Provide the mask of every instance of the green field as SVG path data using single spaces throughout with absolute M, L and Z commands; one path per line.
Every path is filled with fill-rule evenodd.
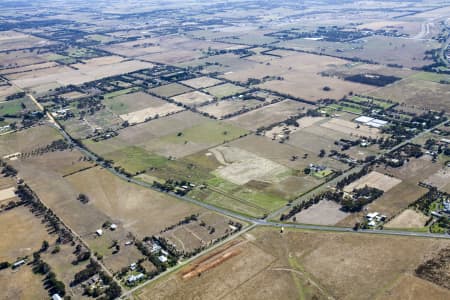
M 135 92 L 140 90 L 140 88 L 138 87 L 132 87 L 130 88 L 124 89 L 109 93 L 103 95 L 104 99 L 107 100 L 111 99 L 112 98 L 127 94 Z
M 76 59 L 71 57 L 58 54 L 51 54 L 47 56 L 47 59 L 50 61 L 56 61 L 65 64 L 72 64 L 77 62 L 77 60 Z
M 439 83 L 443 82 L 447 82 L 450 83 L 450 75 L 446 74 L 442 74 L 426 72 L 420 72 L 408 77 L 410 78 L 419 80 L 430 81 Z
M 0 103 L 0 116 L 11 115 L 16 115 L 23 111 L 24 110 L 29 110 L 31 111 L 37 109 L 33 102 L 32 102 L 27 98 L 20 98 L 22 99 L 18 99 L 9 101 L 5 101 Z
M 84 48 L 73 47 L 66 50 L 66 55 L 72 58 L 93 58 L 98 56 L 95 50 Z
M 242 87 L 234 85 L 230 83 L 226 83 L 219 85 L 215 86 L 205 89 L 208 93 L 220 99 L 223 98 L 235 95 L 239 93 L 243 93 L 246 89 Z
M 151 167 L 155 167 L 159 168 L 165 166 L 168 160 L 162 156 L 154 155 L 148 152 L 140 147 L 134 146 L 130 146 L 107 154 L 104 159 L 113 160 L 115 166 L 119 166 L 123 168 L 128 172 L 133 174 L 137 172 L 143 171 Z
M 325 169 L 327 170 L 317 171 L 319 172 L 314 172 L 312 175 L 317 178 L 321 179 L 326 177 L 332 174 L 333 172 L 333 170 L 329 169 Z
M 359 96 L 353 96 L 351 99 L 351 101 L 361 103 L 366 103 L 368 102 L 380 107 L 384 109 L 388 109 L 395 105 L 395 103 L 390 103 L 379 99 L 375 99 L 367 98 Z
M 185 143 L 185 141 L 215 145 L 220 144 L 224 142 L 233 140 L 248 133 L 248 131 L 246 130 L 224 122 L 208 120 L 200 124 L 187 129 L 180 132 L 169 135 L 162 138 L 163 141 L 171 143 Z
M 90 40 L 99 42 L 103 43 L 106 43 L 114 40 L 113 38 L 108 36 L 97 34 L 92 34 L 94 35 L 85 36 Z
M 349 107 L 348 102 L 340 101 L 339 104 L 331 104 L 326 107 L 327 108 L 333 109 L 339 111 L 343 111 L 356 114 L 363 114 L 364 109 L 363 107 L 356 104 L 351 103 Z

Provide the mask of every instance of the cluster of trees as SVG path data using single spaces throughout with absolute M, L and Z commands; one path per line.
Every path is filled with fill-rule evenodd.
M 450 248 L 446 247 L 439 251 L 439 253 L 434 257 L 419 265 L 415 271 L 415 274 L 419 277 L 444 287 L 450 290 L 450 278 L 446 270 L 446 266 L 448 266 L 450 261 Z
M 50 294 L 54 294 L 56 293 L 60 295 L 60 296 L 64 296 L 66 292 L 66 288 L 64 283 L 56 278 L 56 274 L 51 271 L 51 266 L 49 265 L 41 259 L 40 253 L 45 252 L 48 248 L 48 242 L 44 241 L 40 251 L 33 253 L 33 257 L 34 259 L 32 263 L 33 265 L 33 272 L 37 274 L 46 275 L 44 282 L 45 287 L 49 290 Z
M 371 187 L 366 186 L 360 189 L 355 189 L 352 194 L 352 197 L 342 197 L 339 202 L 343 211 L 350 212 L 356 212 L 360 211 L 366 205 L 372 202 L 376 199 L 383 195 L 384 191 Z
M 81 202 L 83 204 L 87 204 L 90 200 L 88 196 L 84 194 L 83 195 L 82 193 L 78 195 L 77 200 Z
M 25 97 L 26 93 L 24 92 L 19 92 L 17 93 L 16 93 L 12 95 L 7 96 L 5 99 L 7 101 L 15 100 L 16 99 L 20 99 L 24 97 Z
M 360 83 L 365 84 L 381 87 L 395 82 L 401 79 L 401 78 L 394 76 L 388 76 L 377 74 L 355 74 L 357 75 L 353 75 L 344 77 L 344 80 Z
M 29 157 L 42 155 L 46 153 L 59 151 L 63 151 L 69 149 L 70 149 L 74 146 L 68 144 L 64 139 L 61 139 L 54 141 L 47 145 L 46 146 L 37 148 L 29 152 L 23 153 L 20 154 L 21 158 L 25 158 Z
M 2 167 L 1 174 L 6 177 L 12 177 L 16 176 L 18 172 L 17 171 L 15 168 L 3 162 L 0 163 Z
M 433 202 L 442 197 L 446 195 L 435 187 L 431 187 L 430 185 L 428 192 L 424 195 L 408 206 L 412 207 L 421 211 L 425 214 L 428 215 L 430 214 L 430 207 Z
M 72 242 L 74 238 L 72 232 L 63 225 L 58 217 L 54 214 L 52 210 L 46 208 L 34 192 L 25 184 L 22 184 L 18 186 L 16 193 L 23 203 L 24 204 L 30 206 L 31 212 L 43 218 L 43 222 L 47 223 L 54 233 L 58 234 L 57 242 L 60 243 Z
M 198 221 L 198 214 L 193 214 L 191 215 L 186 217 L 182 220 L 180 221 L 176 224 L 174 224 L 165 228 L 164 230 L 160 231 L 160 233 L 163 233 L 173 229 L 179 226 L 185 225 L 190 223 L 193 222 Z

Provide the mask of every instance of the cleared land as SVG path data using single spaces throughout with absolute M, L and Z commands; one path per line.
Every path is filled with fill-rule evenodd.
M 122 120 L 127 121 L 131 124 L 134 123 L 140 123 L 150 118 L 163 117 L 169 114 L 181 111 L 183 108 L 171 103 L 168 103 L 161 99 L 142 92 L 138 92 L 136 93 L 128 94 L 110 98 L 104 101 L 106 106 L 115 113 L 119 115 Z
M 205 88 L 222 83 L 222 81 L 217 79 L 205 76 L 201 76 L 203 77 L 200 77 L 184 81 L 181 82 L 186 85 L 196 89 Z
M 207 103 L 213 100 L 213 96 L 197 91 L 187 93 L 172 97 L 173 100 L 182 104 L 190 106 L 195 106 Z
M 381 190 L 386 192 L 393 188 L 402 182 L 401 180 L 375 171 L 373 171 L 359 179 L 348 185 L 344 189 L 344 191 L 349 193 L 356 189 L 360 189 L 367 186 Z
M 412 78 L 407 78 L 385 87 L 381 88 L 369 93 L 369 95 L 380 98 L 387 99 L 409 106 L 411 106 L 426 110 L 430 109 L 439 111 L 443 110 L 450 111 L 450 106 L 448 99 L 450 96 L 450 85 L 446 84 L 441 84 L 436 82 L 419 80 Z
M 320 125 L 320 126 L 352 136 L 361 137 L 367 137 L 376 138 L 381 136 L 380 130 L 372 127 L 357 124 L 353 122 L 337 118 L 333 118 L 327 122 Z
M 47 126 L 37 126 L 29 129 L 5 135 L 0 136 L 0 155 L 3 156 L 19 152 L 28 152 L 37 148 L 46 146 L 52 142 L 61 138 L 57 130 L 51 127 Z
M 202 112 L 213 116 L 219 119 L 223 119 L 229 117 L 234 114 L 248 110 L 251 110 L 263 105 L 263 102 L 256 100 L 251 99 L 249 100 L 231 99 L 233 100 L 226 100 L 220 101 L 207 105 L 199 107 L 198 110 Z
M 424 227 L 426 222 L 426 221 L 430 218 L 425 215 L 419 212 L 415 211 L 411 209 L 407 209 L 404 211 L 389 222 L 385 225 L 385 227 L 390 228 L 420 228 Z
M 178 95 L 192 91 L 192 89 L 178 83 L 170 83 L 172 84 L 163 85 L 149 90 L 149 92 L 156 94 L 162 97 L 171 97 L 177 95 Z
M 329 225 L 334 225 L 348 216 L 348 213 L 344 212 L 340 210 L 340 205 L 333 201 L 329 201 L 323 200 L 318 203 L 307 209 L 302 211 L 294 216 L 295 218 L 295 222 L 300 223 L 308 224 Z
M 244 234 L 243 238 L 227 244 L 210 254 L 204 256 L 193 262 L 176 273 L 155 282 L 134 294 L 139 299 L 184 299 L 186 294 L 192 295 L 199 299 L 279 299 L 310 298 L 314 296 L 320 299 L 371 299 L 391 288 L 390 284 L 411 273 L 426 257 L 442 247 L 448 246 L 449 242 L 440 240 L 348 234 L 289 230 L 280 235 L 279 229 L 259 228 Z M 401 298 L 409 292 L 396 289 Z M 450 295 L 447 290 L 440 289 L 440 295 Z
M 291 100 L 284 100 L 284 101 L 274 104 L 269 105 L 262 108 L 251 111 L 235 117 L 229 119 L 228 121 L 241 127 L 245 128 L 249 130 L 255 130 L 261 127 L 270 125 L 274 123 L 280 122 L 285 120 L 291 116 L 296 115 L 302 112 L 306 112 L 306 110 L 314 106 L 307 104 Z
M 41 223 L 41 219 L 33 215 L 27 207 L 20 206 L 11 210 L 5 211 L 0 214 L 0 226 L 4 229 L 0 233 L 0 237 L 2 241 L 0 245 L 0 261 L 7 261 L 11 263 L 15 262 L 20 257 L 31 256 L 33 252 L 39 250 L 44 240 L 51 241 L 55 240 L 55 237 L 50 236 L 46 229 L 45 225 Z
M 326 98 L 340 99 L 351 91 L 358 93 L 366 92 L 374 88 L 369 86 L 341 80 L 334 77 L 325 77 L 320 75 L 320 73 L 348 63 L 341 59 L 291 51 L 277 50 L 269 53 L 279 56 L 270 56 L 270 59 L 264 64 L 252 61 L 241 60 L 232 65 L 233 67 L 230 71 L 225 73 L 224 77 L 229 80 L 244 82 L 252 78 L 257 79 L 262 79 L 266 76 L 274 78 L 258 85 L 259 87 L 295 97 L 313 101 Z M 329 90 L 323 88 L 327 86 Z
M 220 146 L 210 150 L 215 156 L 217 160 L 225 166 L 223 167 L 219 167 L 216 171 L 217 175 L 235 184 L 242 185 L 252 180 L 271 181 L 276 180 L 280 180 L 282 176 L 285 176 L 289 174 L 289 169 L 272 161 L 263 158 L 241 149 L 229 147 Z
M 208 93 L 219 99 L 220 99 L 232 96 L 241 93 L 245 92 L 247 89 L 230 83 L 224 83 L 226 84 L 216 85 L 216 86 L 205 89 Z

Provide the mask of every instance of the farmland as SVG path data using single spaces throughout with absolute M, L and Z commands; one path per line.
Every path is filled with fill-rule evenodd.
M 57 294 L 64 299 L 317 299 L 448 299 L 450 232 L 450 87 L 449 4 L 442 0 L 392 1 L 255 1 L 137 1 L 0 1 L 0 238 L 0 299 L 45 299 Z
M 409 273 L 424 260 L 424 256 L 435 252 L 434 247 L 445 247 L 448 243 L 444 242 L 374 236 L 361 236 L 357 238 L 350 234 L 324 233 L 320 234 L 304 231 L 289 231 L 281 235 L 277 230 L 269 228 L 250 231 L 240 239 L 225 245 L 212 253 L 204 256 L 171 275 L 156 282 L 134 294 L 139 299 L 148 299 L 152 294 L 152 297 L 177 299 L 187 292 L 205 299 L 260 298 L 264 299 L 281 298 L 295 298 L 300 296 L 324 298 L 330 297 L 354 299 L 368 299 L 376 295 L 389 296 L 391 288 L 401 295 L 409 291 L 400 288 L 401 283 L 392 287 L 389 285 L 398 279 L 407 280 Z M 428 282 L 435 295 L 448 295 L 448 292 Z M 346 255 L 355 247 L 361 250 L 357 256 Z M 387 260 L 393 260 L 393 263 L 382 264 L 377 262 Z M 235 270 L 232 277 L 225 275 L 231 270 Z M 421 281 L 412 276 L 411 280 Z M 347 286 L 352 286 L 351 290 L 346 289 Z M 365 271 L 371 269 L 370 275 Z M 283 247 L 276 246 L 282 243 Z M 351 266 L 352 271 L 347 270 Z M 243 268 L 243 264 L 248 266 Z

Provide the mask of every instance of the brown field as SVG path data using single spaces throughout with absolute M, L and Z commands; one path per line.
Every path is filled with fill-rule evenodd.
M 51 68 L 59 65 L 55 62 L 44 62 L 42 63 L 34 64 L 21 67 L 12 68 L 6 69 L 0 71 L 0 75 L 6 75 L 18 73 L 27 72 L 31 72 L 29 71 Z
M 198 259 L 179 271 L 153 283 L 135 293 L 136 299 L 283 299 L 310 298 L 323 299 L 373 299 L 379 296 L 388 296 L 391 290 L 402 297 L 408 290 L 400 289 L 398 284 L 403 277 L 410 276 L 416 267 L 439 249 L 449 245 L 448 241 L 440 240 L 341 233 L 313 232 L 294 230 L 288 230 L 281 234 L 277 228 L 258 228 L 244 234 L 242 238 L 223 246 L 217 250 Z M 450 291 L 434 287 L 432 294 L 450 296 Z
M 350 193 L 355 189 L 359 189 L 367 186 L 381 190 L 386 192 L 393 188 L 402 182 L 401 180 L 375 171 L 372 172 L 353 182 L 345 187 L 343 191 Z
M 309 208 L 298 213 L 294 216 L 297 223 L 311 224 L 326 225 L 334 225 L 348 216 L 348 213 L 344 212 L 340 210 L 340 205 L 333 201 L 328 201 L 324 200 Z
M 219 119 L 223 119 L 229 115 L 240 111 L 244 109 L 253 109 L 263 105 L 263 102 L 256 100 L 251 100 L 253 99 L 247 100 L 234 99 L 232 100 L 225 100 L 199 107 L 198 110 L 202 112 L 207 113 Z
M 220 146 L 213 149 L 210 149 L 210 151 L 220 163 L 224 165 L 223 167 L 219 167 L 215 172 L 221 177 L 231 182 L 239 185 L 243 185 L 252 180 L 257 180 L 269 182 L 278 181 L 289 175 L 289 169 L 277 163 L 241 149 L 232 147 Z
M 311 105 L 291 100 L 284 100 L 284 101 L 274 104 L 263 107 L 229 119 L 229 123 L 230 122 L 239 126 L 245 128 L 249 130 L 255 130 L 260 127 L 267 126 L 271 124 L 285 120 L 291 116 L 304 112 L 308 109 L 312 107 Z
M 436 173 L 441 169 L 441 165 L 436 163 L 432 163 L 431 158 L 426 156 L 423 156 L 417 159 L 411 159 L 407 162 L 400 168 L 390 168 L 392 167 L 379 168 L 377 171 L 400 179 L 404 181 L 408 181 L 412 183 L 416 184 L 420 181 Z
M 178 64 L 184 62 L 191 61 L 204 55 L 202 51 L 207 51 L 208 48 L 221 50 L 224 49 L 232 49 L 241 48 L 243 47 L 224 43 L 195 40 L 185 37 L 171 35 L 152 38 L 141 39 L 136 41 L 121 43 L 106 47 L 107 51 L 129 57 L 137 57 L 142 60 L 171 64 Z
M 131 57 L 139 56 L 140 59 L 145 59 L 151 61 L 156 61 L 164 63 L 176 63 L 190 60 L 204 55 L 201 51 L 206 51 L 208 48 L 221 50 L 224 49 L 235 49 L 243 47 L 224 43 L 195 40 L 186 37 L 170 35 L 160 37 L 141 39 L 136 41 L 126 42 L 104 48 L 111 52 Z
M 107 220 L 117 223 L 119 227 L 131 232 L 141 238 L 145 236 L 155 234 L 167 226 L 177 222 L 186 216 L 203 211 L 198 208 L 184 203 L 166 195 L 128 183 L 119 179 L 105 170 L 96 167 L 64 177 L 57 171 L 58 167 L 46 167 L 45 161 L 50 160 L 43 156 L 21 163 L 21 160 L 14 161 L 14 167 L 18 169 L 19 174 L 46 204 L 66 223 L 75 231 L 82 236 L 91 235 Z M 84 193 L 90 198 L 90 202 L 84 205 L 76 199 L 80 193 Z M 62 165 L 68 164 L 60 161 Z
M 200 77 L 184 81 L 182 81 L 182 83 L 193 88 L 198 89 L 205 88 L 222 83 L 222 81 L 217 79 L 205 76 Z
M 171 97 L 177 95 L 186 93 L 192 91 L 192 89 L 178 83 L 172 83 L 170 84 L 161 86 L 148 90 L 151 92 L 160 96 L 165 97 Z
M 10 188 L 2 189 L 0 191 L 0 203 L 6 200 L 11 199 L 16 197 L 15 190 L 17 189 L 14 187 L 8 187 Z
M 190 106 L 195 106 L 207 103 L 213 100 L 213 96 L 198 91 L 194 91 L 192 92 L 191 92 L 172 97 L 173 100 L 182 104 Z
M 49 53 L 43 54 L 38 54 L 37 51 L 31 52 L 27 50 L 20 50 L 14 51 L 4 52 L 0 53 L 0 69 L 9 69 L 14 70 L 14 68 L 18 68 L 30 65 L 39 64 L 48 62 Z M 7 72 L 9 71 L 4 70 Z
M 341 80 L 333 77 L 323 77 L 318 73 L 347 64 L 347 61 L 341 59 L 289 51 L 273 51 L 273 53 L 282 56 L 281 58 L 273 57 L 263 65 L 253 61 L 242 62 L 237 62 L 230 71 L 225 73 L 224 77 L 230 80 L 236 81 L 245 82 L 250 78 L 256 78 L 260 79 L 266 76 L 279 76 L 285 78 L 282 80 L 270 80 L 259 85 L 259 87 L 305 99 L 314 101 L 324 98 L 330 98 L 339 99 L 346 95 L 351 91 L 358 93 L 366 92 L 374 88 L 373 87 Z M 323 91 L 324 86 L 331 87 L 330 91 Z
M 411 275 L 402 275 L 399 279 L 395 281 L 391 289 L 384 292 L 379 298 L 384 300 L 407 299 L 426 299 L 445 300 L 450 297 L 448 289 L 443 288 L 434 284 L 430 282 Z
M 86 94 L 78 92 L 79 91 L 72 91 L 74 92 L 64 93 L 66 94 L 61 94 L 60 97 L 62 97 L 68 100 L 73 100 L 81 98 L 87 96 Z
M 124 182 L 113 175 L 99 168 L 93 168 L 68 177 L 67 180 L 76 190 L 89 196 L 91 200 L 89 205 L 109 215 L 112 220 L 123 226 L 125 230 L 131 231 L 141 238 L 155 234 L 167 226 L 175 223 L 196 212 L 201 212 L 202 209 L 181 202 L 167 195 Z M 102 223 L 101 220 L 97 220 L 98 226 Z
M 374 138 L 382 136 L 382 135 L 379 129 L 371 127 L 364 125 L 359 125 L 353 122 L 341 119 L 336 118 L 332 118 L 332 119 L 326 122 L 321 124 L 320 126 L 352 136 L 361 137 L 369 137 Z
M 95 58 L 94 63 L 87 59 L 84 64 L 77 65 L 77 69 L 73 69 L 65 66 L 61 66 L 13 75 L 5 76 L 15 84 L 21 88 L 32 88 L 38 86 L 43 86 L 53 84 L 60 85 L 79 84 L 125 73 L 136 71 L 142 69 L 153 67 L 153 64 L 130 60 L 125 60 L 109 64 L 100 64 Z
M 184 108 L 171 103 L 160 103 L 160 105 L 156 107 L 152 107 L 146 108 L 140 110 L 125 114 L 120 115 L 121 119 L 127 121 L 131 124 L 143 122 L 150 118 L 162 117 L 182 111 Z
M 29 163 L 39 168 L 43 168 L 49 171 L 57 173 L 63 177 L 80 171 L 94 166 L 94 162 L 86 160 L 83 154 L 77 150 L 67 150 L 63 151 L 58 151 L 45 153 L 39 156 L 35 156 L 24 158 L 20 158 L 12 163 L 17 166 L 25 165 Z
M 429 217 L 420 212 L 415 211 L 411 209 L 406 209 L 401 213 L 393 219 L 386 224 L 385 223 L 384 227 L 389 228 L 420 228 L 425 226 L 425 224 Z
M 28 207 L 20 206 L 11 210 L 5 211 L 0 214 L 0 225 L 3 229 L 0 233 L 0 237 L 2 241 L 0 245 L 0 261 L 7 261 L 11 263 L 15 262 L 19 257 L 30 256 L 30 259 L 33 252 L 39 250 L 44 240 L 51 242 L 55 240 L 57 236 L 51 236 L 47 231 L 45 225 L 41 223 L 41 219 L 33 215 L 30 211 Z
M 48 45 L 55 44 L 55 42 L 36 37 L 18 32 L 14 31 L 3 31 L 0 35 L 0 45 L 1 43 L 0 51 L 5 51 L 18 49 L 22 49 L 36 47 L 43 47 Z
M 34 274 L 30 266 L 26 265 L 16 270 L 9 269 L 0 271 L 0 288 L 2 292 L 2 298 L 7 299 L 49 299 L 50 297 L 47 290 L 45 290 L 42 282 L 43 276 Z
M 406 183 L 408 182 L 402 182 L 390 190 L 375 201 L 367 206 L 368 210 L 372 212 L 376 211 L 381 213 L 389 217 L 391 217 L 412 203 L 425 194 L 428 190 L 424 188 L 420 187 L 416 184 Z
M 341 138 L 351 139 L 351 137 L 342 133 L 328 129 L 322 127 L 318 125 L 314 125 L 303 129 L 302 129 L 292 134 L 289 139 L 286 143 L 295 147 L 299 149 L 300 152 L 305 150 L 305 153 L 312 153 L 317 156 L 322 148 L 328 153 L 331 150 L 339 150 L 338 146 L 333 143 Z
M 295 147 L 285 143 L 281 144 L 276 141 L 273 141 L 265 137 L 253 135 L 248 136 L 229 143 L 230 146 L 236 147 L 273 161 L 292 169 L 302 170 L 310 165 L 310 163 L 325 165 L 335 170 L 343 170 L 348 169 L 346 165 L 336 160 L 327 157 L 321 158 L 317 156 L 317 153 L 310 152 Z M 299 156 L 299 159 L 291 160 L 292 156 Z M 301 158 L 305 153 L 309 156 L 305 159 Z
M 160 235 L 166 239 L 180 251 L 187 252 L 191 252 L 200 247 L 209 245 L 215 240 L 220 238 L 228 233 L 231 229 L 228 223 L 229 219 L 215 213 L 207 212 L 198 216 L 198 221 L 194 221 L 184 225 L 178 226 L 171 230 L 165 232 Z M 212 234 L 209 230 L 209 225 L 216 230 Z M 204 221 L 204 226 L 200 225 Z
M 75 247 L 68 244 L 59 244 L 60 251 L 54 254 L 50 252 L 55 248 L 51 244 L 49 250 L 41 254 L 42 260 L 49 264 L 56 275 L 56 277 L 64 283 L 66 287 L 66 295 L 72 296 L 72 299 L 81 299 L 83 298 L 76 287 L 72 289 L 70 285 L 74 278 L 74 274 L 80 271 L 86 267 L 87 262 L 81 262 L 76 265 L 72 264 L 72 261 L 76 260 Z
M 3 85 L 5 86 L 0 86 L 0 100 L 4 101 L 3 100 L 8 96 L 17 93 L 18 91 L 15 87 L 7 85 Z
M 369 95 L 379 98 L 388 99 L 409 106 L 411 106 L 423 109 L 430 109 L 439 111 L 442 110 L 450 111 L 450 105 L 448 99 L 450 95 L 450 85 L 442 84 L 436 82 L 407 78 L 385 87 L 374 90 Z
M 22 152 L 22 153 L 27 152 L 39 147 L 43 147 L 49 144 L 53 141 L 60 139 L 61 137 L 56 129 L 48 126 L 37 126 L 25 130 L 0 136 L 0 154 L 2 157 L 13 153 Z
M 339 50 L 339 56 L 351 58 L 356 57 L 371 60 L 383 64 L 388 64 L 393 63 L 402 65 L 408 68 L 417 67 L 421 67 L 432 63 L 432 60 L 424 60 L 425 51 L 438 48 L 439 46 L 436 41 L 429 39 L 406 39 L 382 36 L 373 36 L 356 40 L 351 43 L 346 43 L 322 41 L 314 41 L 302 39 L 293 40 L 280 43 L 280 46 L 291 47 L 295 49 L 325 53 L 325 54 L 336 55 L 336 50 Z
M 450 168 L 446 166 L 444 166 L 444 167 L 424 180 L 424 182 L 431 185 L 436 187 L 441 190 L 448 192 L 450 192 L 448 189 L 450 181 Z

